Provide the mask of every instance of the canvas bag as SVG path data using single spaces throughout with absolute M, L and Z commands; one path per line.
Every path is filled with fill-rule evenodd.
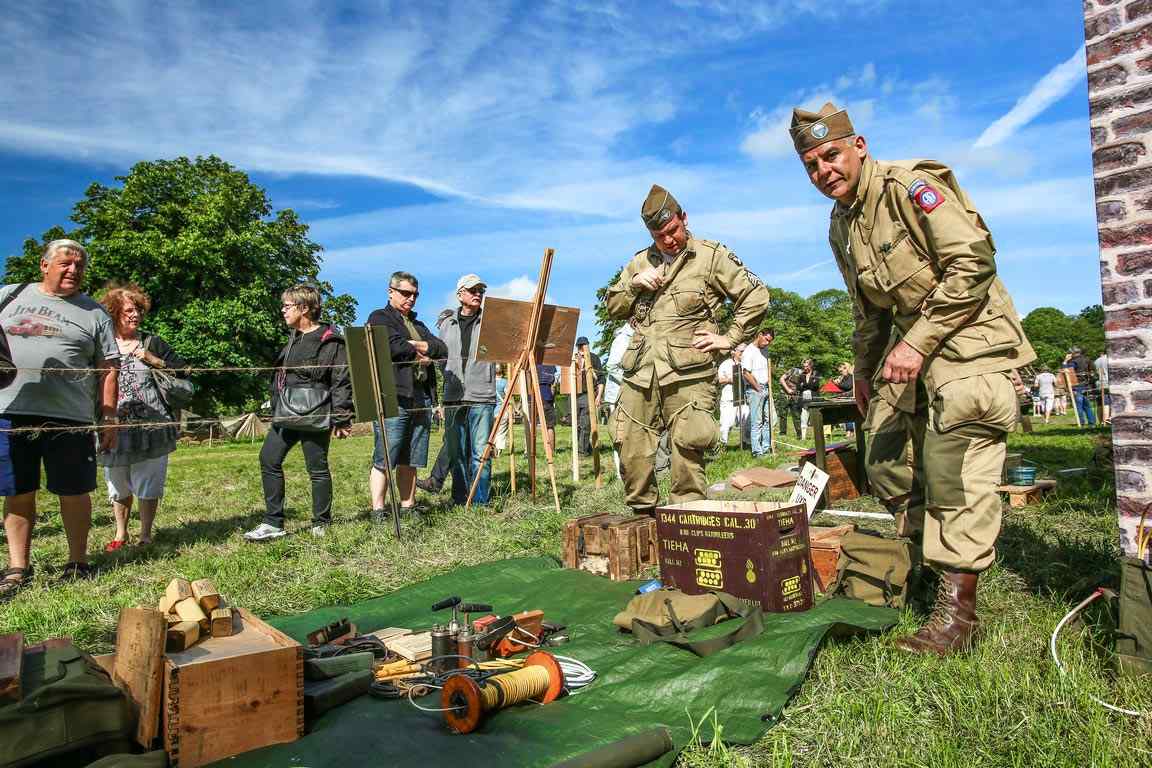
M 846 597 L 863 601 L 870 605 L 903 608 L 909 600 L 909 594 L 919 579 L 920 555 L 917 547 L 909 539 L 888 537 L 861 531 L 853 531 L 844 535 L 841 541 L 841 550 L 837 565 L 837 576 L 829 588 L 829 595 Z
M 286 370 L 280 369 L 276 376 L 276 396 L 273 406 L 273 425 L 304 432 L 326 432 L 332 428 L 331 405 L 331 393 L 327 385 L 320 383 L 286 385 Z M 293 332 L 283 358 L 286 363 L 297 334 Z M 325 328 L 321 343 L 332 334 L 331 328 Z
M 1117 671 L 1126 676 L 1152 675 L 1152 568 L 1141 559 L 1126 556 L 1121 561 L 1121 579 L 1119 595 L 1119 621 L 1116 636 Z
M 117 745 L 127 747 L 135 732 L 135 719 L 131 702 L 94 660 L 70 644 L 23 655 L 22 686 L 25 692 L 22 700 L 0 707 L 0 768 L 34 765 L 61 765 L 69 755 L 94 748 L 115 752 Z
M 170 415 L 175 416 L 177 412 L 188 406 L 197 390 L 196 384 L 186 378 L 182 378 L 165 369 L 148 368 L 163 403 L 168 408 Z M 156 355 L 152 342 L 156 337 L 149 334 L 144 341 L 144 348 Z
M 704 657 L 763 632 L 763 612 L 759 605 L 751 606 L 729 594 L 720 592 L 710 592 L 698 595 L 687 595 L 674 588 L 666 588 L 635 596 L 613 621 L 621 630 L 631 632 L 643 646 L 662 641 Z M 717 624 L 736 616 L 746 619 L 737 629 L 723 635 L 702 640 L 691 641 L 687 636 L 692 631 Z

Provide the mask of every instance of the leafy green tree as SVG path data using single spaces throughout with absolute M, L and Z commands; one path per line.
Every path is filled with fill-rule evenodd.
M 289 209 L 274 211 L 266 193 L 242 172 L 215 156 L 137 163 L 126 176 L 116 178 L 121 186 L 91 185 L 70 216 L 77 226 L 71 233 L 54 226 L 40 240 L 26 239 L 23 254 L 6 259 L 5 282 L 39 280 L 39 258 L 47 242 L 66 235 L 84 243 L 90 252 L 85 291 L 98 295 L 108 283 L 134 281 L 152 298 L 152 308 L 143 325 L 164 338 L 195 368 L 269 367 L 286 337 L 280 311 L 281 291 L 301 282 L 316 283 L 324 296 L 325 320 L 343 325 L 353 322 L 357 302 L 349 295 L 333 295 L 332 285 L 318 280 L 321 246 L 308 238 L 308 227 Z M 201 413 L 241 407 L 251 408 L 264 400 L 268 374 L 237 371 L 196 374 L 201 390 L 191 409 Z
M 1084 308 L 1075 318 L 1058 309 L 1050 307 L 1040 307 L 1029 313 L 1023 320 L 1024 330 L 1037 353 L 1039 364 L 1057 367 L 1063 360 L 1069 348 L 1079 345 L 1087 356 L 1094 358 L 1104 351 L 1103 309 L 1099 304 Z

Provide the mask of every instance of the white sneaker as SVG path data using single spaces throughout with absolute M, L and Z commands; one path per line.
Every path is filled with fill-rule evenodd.
M 244 539 L 251 542 L 267 541 L 285 536 L 286 532 L 281 528 L 275 527 L 266 523 L 262 523 L 254 529 L 243 534 Z
M 327 526 L 322 525 L 318 525 L 311 528 L 311 534 L 313 538 L 322 538 L 326 536 Z

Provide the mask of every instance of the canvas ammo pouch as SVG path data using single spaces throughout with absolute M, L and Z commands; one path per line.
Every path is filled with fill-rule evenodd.
M 67 645 L 24 655 L 22 674 L 23 699 L 0 708 L 0 768 L 39 765 L 61 766 L 71 764 L 78 753 L 96 751 L 78 764 L 86 764 L 99 755 L 129 748 L 135 729 L 135 718 L 130 701 L 95 661 L 72 645 Z
M 631 632 L 642 645 L 664 642 L 694 653 L 699 656 L 708 656 L 743 640 L 759 635 L 763 630 L 763 614 L 760 605 L 750 605 L 726 593 L 710 592 L 698 595 L 688 595 L 670 587 L 636 596 L 612 621 L 620 630 Z M 731 632 L 719 636 L 694 641 L 686 637 L 692 632 L 737 617 L 745 618 L 741 626 Z
M 1121 560 L 1121 580 L 1119 594 L 1119 624 L 1117 629 L 1116 648 L 1118 672 L 1126 676 L 1152 675 L 1152 567 L 1139 558 L 1127 557 Z
M 829 594 L 860 600 L 870 605 L 902 608 L 907 604 L 910 592 L 919 578 L 920 555 L 912 541 L 904 538 L 895 538 L 854 530 L 842 537 L 836 577 L 829 589 Z

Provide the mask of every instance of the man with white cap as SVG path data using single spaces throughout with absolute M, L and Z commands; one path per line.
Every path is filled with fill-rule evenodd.
M 473 501 L 479 504 L 487 503 L 489 495 L 490 462 L 481 467 L 480 459 L 492 428 L 496 401 L 495 366 L 491 363 L 476 361 L 478 330 L 486 284 L 477 274 L 466 274 L 457 281 L 458 310 L 442 315 L 438 325 L 439 335 L 448 347 L 447 361 L 443 364 L 444 392 L 445 445 L 451 456 L 452 496 L 454 503 L 465 504 L 474 477 L 480 475 Z

